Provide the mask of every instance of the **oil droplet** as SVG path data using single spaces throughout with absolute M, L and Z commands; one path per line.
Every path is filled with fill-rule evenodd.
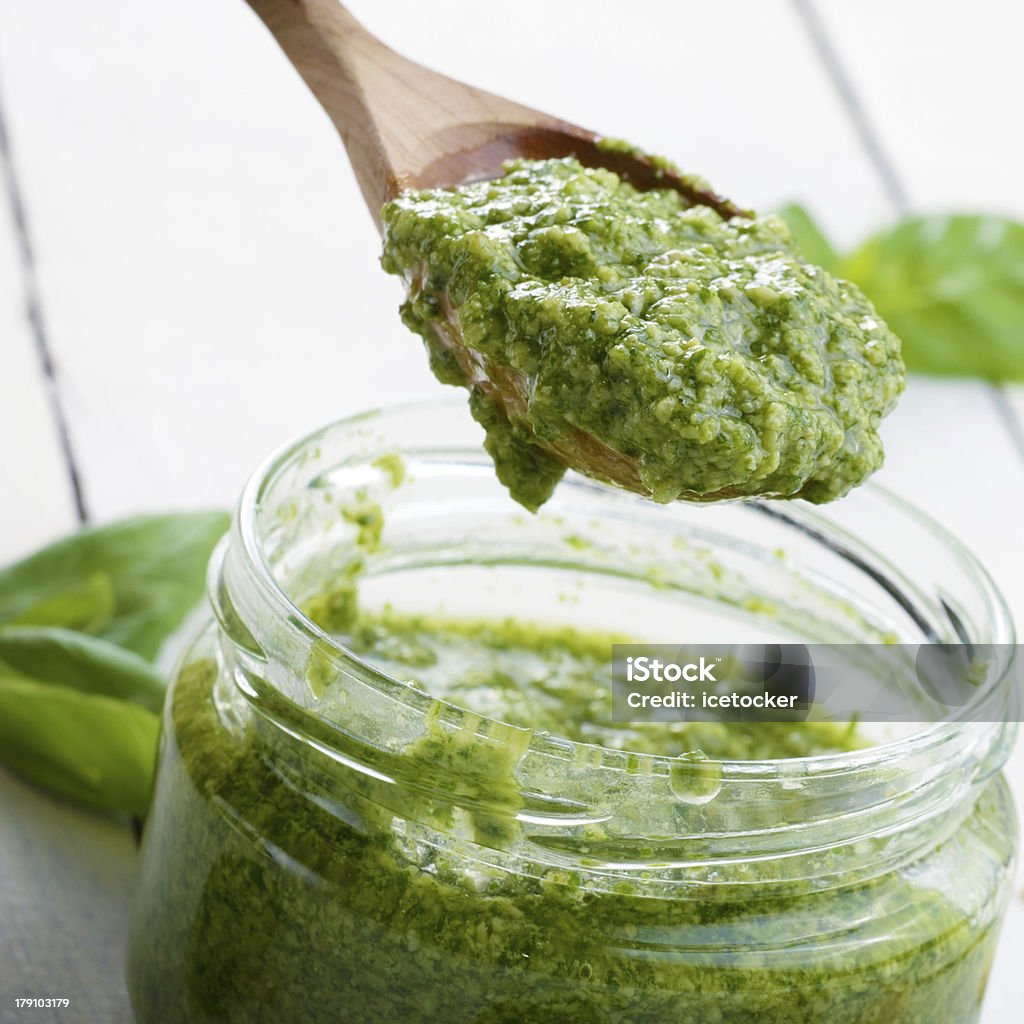
M 720 791 L 722 782 L 722 770 L 720 761 L 710 761 L 702 751 L 696 751 L 682 755 L 674 761 L 670 769 L 670 783 L 673 794 L 682 802 L 695 805 L 707 804 L 717 796 Z

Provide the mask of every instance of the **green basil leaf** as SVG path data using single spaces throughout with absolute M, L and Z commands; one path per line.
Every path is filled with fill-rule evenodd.
M 146 812 L 157 745 L 159 718 L 150 710 L 111 697 L 87 693 L 26 678 L 0 673 L 0 762 L 31 782 L 56 794 L 102 810 L 140 815 Z
M 910 369 L 933 374 L 982 377 L 993 381 L 1024 380 L 1024 224 L 994 216 L 960 214 L 906 218 L 890 229 L 877 233 L 841 262 L 839 274 L 858 284 L 902 341 L 904 359 Z
M 115 602 L 112 612 L 104 621 L 96 620 L 90 632 L 150 659 L 155 656 L 165 638 L 176 628 L 202 595 L 206 565 L 213 547 L 229 525 L 229 517 L 220 511 L 138 517 L 107 526 L 84 530 L 59 541 L 0 572 L 0 624 L 23 621 L 66 627 L 69 605 L 95 585 L 97 575 L 108 578 Z M 48 608 L 55 621 L 43 620 Z
M 153 665 L 138 655 L 101 639 L 59 627 L 0 627 L 0 672 L 6 666 L 11 672 L 45 683 L 63 686 L 80 692 L 97 694 L 133 702 L 157 714 L 161 711 L 166 681 Z
M 806 261 L 819 266 L 833 274 L 838 273 L 840 258 L 830 242 L 806 209 L 798 204 L 790 204 L 779 210 L 779 215 L 786 223 L 797 249 Z
M 96 572 L 69 587 L 55 582 L 47 595 L 44 587 L 36 590 L 32 596 L 36 602 L 17 612 L 10 620 L 13 624 L 58 626 L 86 633 L 98 633 L 113 619 L 116 603 L 112 581 L 107 573 Z

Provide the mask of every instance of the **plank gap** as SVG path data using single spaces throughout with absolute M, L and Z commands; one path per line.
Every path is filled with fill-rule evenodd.
M 865 108 L 814 6 L 813 0 L 792 0 L 798 18 L 807 33 L 813 48 L 852 125 L 870 164 L 878 176 L 885 194 L 897 211 L 903 212 L 910 207 L 909 199 L 903 182 L 872 124 Z
M 1009 434 L 1012 442 L 1020 457 L 1024 462 L 1024 428 L 1018 412 L 1013 403 L 1010 391 L 1006 385 L 989 384 L 989 386 L 998 414 Z
M 26 209 L 15 165 L 12 143 L 5 116 L 3 96 L 0 91 L 0 161 L 6 194 L 14 229 L 25 311 L 56 432 L 77 520 L 81 524 L 87 523 L 90 517 L 85 497 L 82 473 L 79 468 L 62 399 L 58 372 L 47 333 Z

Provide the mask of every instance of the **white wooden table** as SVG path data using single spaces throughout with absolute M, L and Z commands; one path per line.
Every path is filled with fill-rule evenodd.
M 438 394 L 417 342 L 397 320 L 398 285 L 376 266 L 378 243 L 338 140 L 297 77 L 241 0 L 0 2 L 0 105 L 6 199 L 0 205 L 0 560 L 16 556 L 87 519 L 101 521 L 136 511 L 229 504 L 258 458 L 288 437 L 370 405 Z M 798 198 L 845 244 L 905 208 L 978 208 L 1024 215 L 1020 113 L 1024 6 L 999 0 L 743 0 L 517 1 L 510 19 L 468 0 L 352 0 L 352 10 L 398 49 L 459 77 L 672 156 L 744 203 L 767 209 Z M 0 1021 L 116 1022 L 130 1019 L 119 967 L 135 853 L 128 829 L 65 807 L 0 774 Z M 880 478 L 958 533 L 986 563 L 1024 624 L 1024 566 L 1019 527 L 1024 498 L 1024 389 L 916 379 L 885 430 L 889 461 Z M 1019 1024 L 1024 1003 L 1024 900 L 1016 895 L 994 972 L 984 1024 Z M 72 1010 L 15 1015 L 13 995 L 68 995 Z M 1024 759 L 1018 753 L 1008 771 L 1024 804 Z

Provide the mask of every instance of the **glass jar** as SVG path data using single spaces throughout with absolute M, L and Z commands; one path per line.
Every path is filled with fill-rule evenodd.
M 311 598 L 343 606 L 358 575 L 359 602 L 456 615 L 495 615 L 606 628 L 670 642 L 681 621 L 710 640 L 876 641 L 1013 643 L 1007 609 L 985 573 L 952 536 L 881 490 L 866 486 L 825 511 L 794 503 L 662 506 L 582 479 L 567 478 L 538 516 L 530 516 L 507 499 L 460 401 L 372 413 L 334 425 L 272 457 L 246 487 L 231 532 L 212 562 L 209 587 L 215 618 L 187 653 L 168 695 L 154 798 L 146 829 L 129 952 L 129 987 L 140 1024 L 231 1022 L 395 1024 L 932 1024 L 976 1021 L 1013 872 L 1016 816 L 1000 770 L 1014 735 L 1012 724 L 974 721 L 923 726 L 850 752 L 784 759 L 703 761 L 697 786 L 690 761 L 579 743 L 516 728 L 433 698 L 356 656 L 298 609 Z M 1008 665 L 985 686 L 1008 686 Z

